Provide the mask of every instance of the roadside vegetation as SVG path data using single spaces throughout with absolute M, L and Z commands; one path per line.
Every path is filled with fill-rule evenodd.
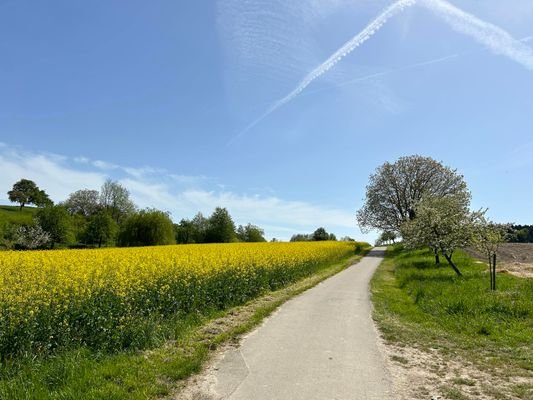
M 485 398 L 506 399 L 530 399 L 533 395 L 532 375 L 533 333 L 533 280 L 503 274 L 498 277 L 498 292 L 490 291 L 488 272 L 486 266 L 477 262 L 462 252 L 457 253 L 456 262 L 463 274 L 458 277 L 450 268 L 434 266 L 434 253 L 430 250 L 404 250 L 400 244 L 389 248 L 385 262 L 380 266 L 372 281 L 372 295 L 375 308 L 374 317 L 386 342 L 401 348 L 410 347 L 426 352 L 438 352 L 432 356 L 434 365 L 428 361 L 424 367 L 429 370 L 440 362 L 455 361 L 465 365 L 471 363 L 475 370 L 464 368 L 457 370 L 457 376 L 446 379 L 442 376 L 438 377 L 440 394 L 449 399 Z M 401 364 L 408 368 L 417 361 L 406 357 Z M 488 381 L 474 370 L 483 372 L 491 377 Z M 423 388 L 418 388 L 418 394 L 424 394 Z M 460 379 L 469 383 L 462 385 Z
M 219 245 L 213 254 L 226 266 L 230 257 L 240 256 L 244 264 L 235 266 L 240 272 L 229 270 L 221 264 L 219 269 L 211 261 L 209 269 L 220 278 L 218 283 L 214 281 L 192 291 L 177 291 L 178 297 L 168 296 L 169 300 L 193 300 L 197 294 L 206 297 L 197 304 L 206 306 L 185 311 L 166 312 L 165 308 L 173 305 L 156 295 L 164 288 L 151 287 L 157 281 L 172 287 L 166 291 L 172 292 L 173 280 L 157 279 L 153 282 L 140 279 L 144 289 L 153 289 L 154 297 L 126 300 L 123 304 L 138 304 L 140 315 L 128 328 L 134 334 L 124 336 L 124 319 L 114 314 L 121 309 L 120 303 L 95 302 L 92 308 L 76 310 L 69 316 L 94 319 L 95 324 L 104 324 L 86 340 L 103 339 L 102 343 L 74 343 L 79 337 L 71 325 L 71 343 L 60 347 L 41 345 L 42 353 L 31 353 L 31 345 L 41 332 L 27 332 L 34 337 L 23 352 L 9 356 L 7 347 L 0 368 L 0 398 L 13 399 L 135 399 L 160 398 L 179 388 L 179 382 L 199 370 L 215 348 L 252 328 L 283 302 L 352 264 L 368 251 L 369 245 L 361 243 L 322 242 L 316 243 L 243 245 Z M 160 249 L 165 252 L 189 248 L 188 256 L 195 248 L 200 259 L 210 251 L 204 246 L 172 246 L 161 248 L 110 250 L 123 252 L 144 251 L 146 255 Z M 239 252 L 237 246 L 266 246 L 274 251 L 262 268 L 258 261 L 262 253 L 259 247 Z M 107 346 L 119 337 L 136 339 L 128 342 L 119 341 L 119 346 Z M 84 250 L 65 252 L 79 256 L 90 253 Z M 57 327 L 49 324 L 48 329 L 65 329 L 64 323 Z M 26 252 L 20 254 L 27 257 L 38 253 Z M 72 304 L 60 298 L 59 305 Z M 102 255 L 102 251 L 92 251 L 93 255 Z M 170 269 L 173 264 L 158 264 Z M 124 278 L 135 279 L 127 273 Z M 61 252 L 50 253 L 60 256 Z M 302 263 L 295 262 L 298 257 Z M 103 298 L 99 295 L 94 300 Z
M 393 245 L 397 239 L 402 244 L 390 247 L 385 261 L 379 268 L 371 284 L 375 309 L 374 316 L 388 345 L 389 358 L 410 370 L 399 375 L 403 380 L 408 375 L 411 382 L 403 389 L 409 393 L 405 398 L 434 398 L 438 396 L 450 399 L 529 399 L 533 397 L 532 337 L 533 333 L 533 280 L 497 272 L 496 264 L 501 244 L 506 241 L 527 240 L 528 226 L 497 224 L 487 218 L 487 209 L 470 210 L 471 194 L 462 175 L 455 170 L 427 157 L 415 155 L 401 158 L 393 163 L 383 163 L 370 177 L 364 205 L 357 213 L 359 225 L 364 229 L 378 229 L 382 231 L 377 243 Z M 476 261 L 465 253 L 462 249 L 474 249 L 484 262 Z M 417 377 L 428 377 L 417 382 Z

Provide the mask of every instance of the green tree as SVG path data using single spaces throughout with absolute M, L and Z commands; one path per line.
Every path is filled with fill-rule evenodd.
M 385 231 L 381 233 L 376 242 L 376 245 L 379 246 L 389 244 L 394 244 L 396 239 L 397 239 L 397 234 L 394 232 L 389 231 Z
M 37 220 L 42 229 L 50 235 L 50 244 L 51 248 L 54 248 L 56 243 L 61 243 L 68 244 L 72 242 L 73 238 L 71 227 L 71 220 L 68 211 L 62 206 L 57 205 L 55 206 L 48 206 L 41 209 L 37 212 L 36 217 Z
M 392 164 L 387 162 L 376 169 L 375 173 L 371 175 L 366 190 L 366 195 L 364 205 L 357 213 L 357 221 L 362 230 L 376 229 L 399 233 L 403 223 L 415 219 L 417 205 L 425 196 L 432 196 L 438 198 L 450 196 L 460 196 L 466 199 L 471 197 L 462 175 L 458 174 L 456 170 L 450 168 L 428 157 L 415 156 L 402 157 Z
M 89 218 L 88 218 L 81 214 L 72 214 L 71 215 L 69 211 L 71 227 L 71 231 L 73 235 L 74 240 L 78 243 L 85 243 L 85 234 L 87 227 Z
M 308 234 L 295 234 L 291 236 L 290 241 L 291 242 L 295 242 L 312 241 L 313 239 L 312 235 Z
M 201 212 L 198 212 L 191 221 L 192 225 L 192 243 L 206 243 L 207 239 L 207 236 L 209 228 L 209 219 L 204 216 Z
M 312 235 L 312 240 L 317 241 L 325 241 L 329 240 L 329 235 L 326 230 L 323 227 L 319 227 L 321 228 L 316 229 Z
M 46 206 L 52 204 L 52 202 L 49 198 L 45 191 L 40 189 L 33 181 L 26 179 L 21 179 L 13 185 L 13 189 L 7 192 L 9 200 L 12 202 L 19 203 L 20 205 L 20 210 L 22 210 L 25 205 L 29 204 L 33 204 L 39 207 Z
M 100 192 L 100 205 L 108 211 L 117 224 L 120 224 L 129 215 L 135 212 L 136 206 L 130 198 L 130 195 L 128 190 L 118 182 L 108 179 L 103 185 Z
M 186 244 L 195 243 L 194 234 L 194 226 L 191 220 L 186 219 L 182 219 L 179 224 L 174 224 L 176 238 L 176 242 L 180 244 Z
M 266 239 L 264 237 L 264 230 L 255 225 L 249 223 L 245 226 L 240 225 L 237 229 L 237 237 L 239 241 L 246 242 L 266 242 Z
M 209 218 L 208 227 L 206 238 L 206 243 L 224 243 L 235 242 L 237 238 L 235 230 L 235 225 L 229 213 L 226 208 L 217 207 L 213 213 Z
M 99 249 L 103 245 L 107 245 L 114 242 L 115 239 L 118 232 L 118 226 L 109 213 L 105 210 L 100 210 L 91 216 L 89 219 L 83 235 L 83 241 L 88 244 L 98 245 Z
M 146 209 L 130 215 L 121 225 L 118 240 L 119 246 L 148 246 L 176 244 L 175 238 L 174 225 L 168 213 L 153 209 Z

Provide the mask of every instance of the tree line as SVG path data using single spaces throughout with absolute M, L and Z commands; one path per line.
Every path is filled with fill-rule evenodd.
M 533 225 L 520 225 L 510 224 L 508 228 L 506 236 L 506 241 L 512 243 L 533 243 Z
M 141 246 L 196 243 L 261 242 L 266 241 L 263 229 L 251 224 L 236 226 L 227 209 L 218 206 L 208 218 L 199 213 L 191 220 L 183 219 L 177 224 L 173 223 L 169 213 L 151 208 L 139 209 L 130 198 L 129 191 L 117 181 L 107 180 L 99 190 L 82 189 L 70 194 L 65 201 L 54 204 L 45 191 L 41 189 L 32 180 L 20 179 L 8 193 L 9 200 L 19 204 L 19 211 L 23 210 L 25 206 L 34 205 L 39 209 L 34 213 L 32 223 L 8 222 L 0 221 L 0 242 L 5 248 L 26 249 L 53 248 L 57 245 L 75 247 Z
M 291 237 L 290 242 L 314 241 L 337 241 L 336 235 L 332 233 L 328 233 L 325 228 L 319 226 L 313 233 L 307 234 L 295 234 Z M 354 239 L 346 236 L 340 239 L 342 241 L 355 241 Z

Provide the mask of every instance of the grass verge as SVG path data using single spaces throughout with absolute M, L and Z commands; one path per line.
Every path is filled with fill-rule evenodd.
M 264 295 L 243 305 L 223 311 L 216 311 L 190 315 L 170 320 L 160 332 L 165 332 L 157 345 L 148 350 L 113 354 L 93 353 L 86 349 L 77 349 L 63 352 L 52 357 L 32 360 L 18 361 L 3 366 L 0 370 L 0 399 L 16 400 L 21 399 L 80 399 L 133 400 L 161 398 L 167 397 L 178 390 L 186 378 L 199 371 L 215 349 L 227 341 L 234 340 L 257 325 L 283 303 L 351 265 L 359 260 L 370 248 L 364 248 L 359 254 L 337 263 L 325 265 L 316 273 L 282 289 Z
M 386 342 L 392 346 L 413 348 L 436 355 L 443 368 L 435 365 L 436 379 L 440 381 L 440 394 L 446 398 L 473 398 L 468 395 L 481 398 L 514 399 L 533 399 L 533 366 L 532 362 L 533 312 L 533 280 L 502 274 L 498 275 L 498 292 L 489 291 L 489 277 L 486 266 L 459 252 L 454 258 L 465 276 L 459 278 L 446 264 L 436 268 L 431 251 L 402 251 L 400 246 L 388 249 L 386 258 L 373 278 L 371 285 L 374 305 L 374 317 Z M 467 377 L 469 370 L 458 368 L 455 376 L 447 370 L 453 361 L 470 365 L 473 377 Z M 488 377 L 490 382 L 481 382 L 481 376 Z M 426 360 L 425 369 L 431 369 Z

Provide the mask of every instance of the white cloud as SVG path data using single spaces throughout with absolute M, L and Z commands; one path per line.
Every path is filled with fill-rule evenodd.
M 65 164 L 61 157 L 55 157 L 51 155 L 30 153 L 12 149 L 7 146 L 1 146 L 0 151 L 0 187 L 3 188 L 0 194 L 0 199 L 7 204 L 8 199 L 6 193 L 12 186 L 17 181 L 23 178 L 30 179 L 36 182 L 38 186 L 44 189 L 56 201 L 65 199 L 71 193 L 76 190 L 80 189 L 80 184 L 84 187 L 92 189 L 99 188 L 105 180 L 105 175 L 97 172 L 86 172 L 77 170 Z
M 16 181 L 22 178 L 32 179 L 57 202 L 66 199 L 69 194 L 82 188 L 99 189 L 107 178 L 116 179 L 128 189 L 134 202 L 141 208 L 155 208 L 170 212 L 174 220 L 178 221 L 182 218 L 191 218 L 199 211 L 208 216 L 217 207 L 226 207 L 237 224 L 253 223 L 265 229 L 267 236 L 285 240 L 297 232 L 308 233 L 321 226 L 342 236 L 347 234 L 357 236 L 353 210 L 344 210 L 333 207 L 314 204 L 302 201 L 287 200 L 274 196 L 242 194 L 229 191 L 223 186 L 204 177 L 199 177 L 165 173 L 161 173 L 161 169 L 149 167 L 135 168 L 124 167 L 103 161 L 93 161 L 88 159 L 80 164 L 79 157 L 73 158 L 52 154 L 28 152 L 5 145 L 0 147 L 0 189 L 0 203 L 8 203 L 6 193 Z M 199 183 L 212 186 L 205 188 L 199 188 Z M 88 171 L 91 166 L 94 170 Z
M 142 180 L 130 178 L 125 178 L 118 181 L 129 190 L 132 198 L 139 207 L 144 208 L 157 208 L 166 211 L 174 211 L 176 206 L 176 197 L 171 192 L 171 188 L 164 183 L 160 182 L 150 182 Z
M 162 169 L 155 168 L 149 167 L 145 166 L 147 167 L 136 168 L 128 167 L 119 167 L 122 169 L 128 174 L 138 179 L 147 176 L 157 174 L 166 174 L 166 170 Z
M 74 157 L 73 161 L 80 164 L 87 164 L 91 161 L 86 157 L 80 156 L 76 157 Z
M 302 201 L 289 201 L 274 197 L 264 197 L 256 195 L 236 194 L 231 192 L 217 191 L 191 190 L 180 193 L 180 199 L 182 203 L 205 212 L 211 212 L 216 206 L 226 207 L 239 223 L 251 222 L 255 223 L 274 224 L 280 226 L 289 226 L 303 229 L 321 226 L 332 227 L 352 228 L 355 224 L 354 214 L 352 212 L 329 207 L 318 206 Z
M 192 176 L 173 174 L 168 174 L 168 177 L 172 179 L 175 183 L 180 184 L 194 184 L 202 182 L 207 180 L 208 178 L 205 176 Z
M 93 162 L 92 160 L 92 165 L 97 168 L 103 170 L 111 170 L 119 168 L 117 165 L 100 160 L 94 160 Z

